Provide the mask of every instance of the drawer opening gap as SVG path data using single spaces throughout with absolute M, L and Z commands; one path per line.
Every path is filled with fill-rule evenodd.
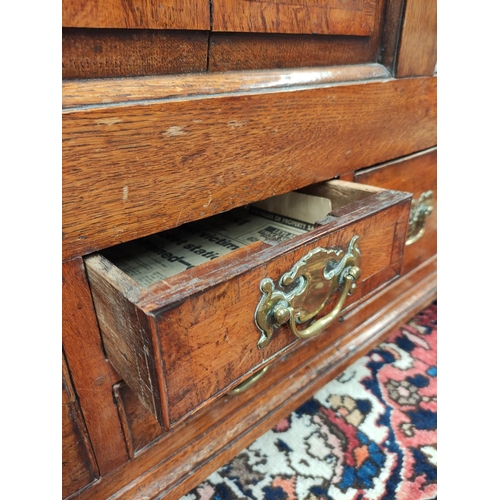
M 362 190 L 359 185 L 350 186 L 342 181 L 331 181 L 274 197 L 172 229 L 113 247 L 102 252 L 107 259 L 141 286 L 147 288 L 194 267 L 217 259 L 241 248 L 254 244 L 275 245 L 303 234 L 315 228 L 318 221 L 323 219 L 334 210 L 370 195 L 375 190 Z

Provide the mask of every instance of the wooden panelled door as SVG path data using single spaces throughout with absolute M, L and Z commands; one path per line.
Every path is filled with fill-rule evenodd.
M 382 0 L 172 0 L 165 1 L 154 0 L 63 0 L 63 78 L 85 78 L 137 76 L 251 69 L 305 67 L 376 62 L 379 53 L 386 2 Z M 391 12 L 397 11 L 394 23 L 399 22 L 402 0 L 391 0 Z

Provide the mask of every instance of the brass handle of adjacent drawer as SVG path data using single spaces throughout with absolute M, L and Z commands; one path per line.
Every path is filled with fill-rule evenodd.
M 262 335 L 257 344 L 260 350 L 268 345 L 276 328 L 288 323 L 291 330 L 299 339 L 306 339 L 316 336 L 337 317 L 344 305 L 346 298 L 356 290 L 356 282 L 361 272 L 359 264 L 360 258 L 360 252 L 358 246 L 359 237 L 354 235 L 349 244 L 347 250 L 340 248 L 317 248 L 313 250 L 295 264 L 290 271 L 284 273 L 278 281 L 278 288 L 270 278 L 263 279 L 260 286 L 263 294 L 255 312 L 255 322 Z M 298 325 L 305 323 L 314 318 L 322 310 L 332 294 L 338 288 L 342 289 L 340 297 L 332 311 L 303 330 L 298 329 Z
M 406 246 L 409 246 L 419 240 L 423 235 L 425 231 L 425 226 L 428 216 L 433 212 L 433 206 L 430 201 L 433 195 L 433 191 L 429 189 L 429 191 L 422 193 L 419 198 L 418 202 L 412 201 L 407 239 L 406 242 Z
M 265 367 L 258 371 L 243 382 L 228 392 L 231 395 L 235 395 L 240 394 L 246 391 L 256 384 L 264 375 L 267 371 L 269 369 L 269 365 L 266 365 Z

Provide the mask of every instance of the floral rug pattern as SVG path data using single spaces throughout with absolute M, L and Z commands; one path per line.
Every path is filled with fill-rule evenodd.
M 437 499 L 437 305 L 435 302 L 403 326 L 391 333 L 386 340 L 324 387 L 318 393 L 185 496 L 181 500 L 420 500 Z

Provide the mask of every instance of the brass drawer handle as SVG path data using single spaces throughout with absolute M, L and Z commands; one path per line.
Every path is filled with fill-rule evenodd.
M 430 201 L 433 195 L 433 191 L 429 189 L 429 191 L 422 193 L 419 198 L 418 202 L 412 201 L 409 226 L 407 235 L 406 246 L 408 246 L 414 243 L 422 237 L 425 231 L 426 220 L 433 210 L 433 206 Z
M 246 391 L 254 385 L 262 378 L 269 368 L 269 365 L 266 365 L 265 367 L 258 371 L 243 382 L 228 392 L 228 394 L 233 395 L 240 394 Z
M 269 345 L 274 329 L 288 322 L 290 329 L 299 339 L 307 339 L 317 335 L 336 318 L 342 309 L 347 296 L 352 294 L 356 288 L 355 281 L 359 278 L 361 271 L 359 267 L 360 253 L 358 246 L 359 236 L 353 236 L 346 251 L 340 248 L 332 248 L 328 249 L 320 248 L 314 249 L 296 263 L 291 270 L 283 274 L 279 280 L 279 290 L 271 279 L 265 277 L 260 286 L 263 294 L 260 300 L 255 313 L 255 322 L 261 333 L 258 343 L 259 350 Z M 303 330 L 298 329 L 298 324 L 305 323 L 314 317 L 322 310 L 332 293 L 339 287 L 343 288 L 340 297 L 335 307 L 330 313 Z

